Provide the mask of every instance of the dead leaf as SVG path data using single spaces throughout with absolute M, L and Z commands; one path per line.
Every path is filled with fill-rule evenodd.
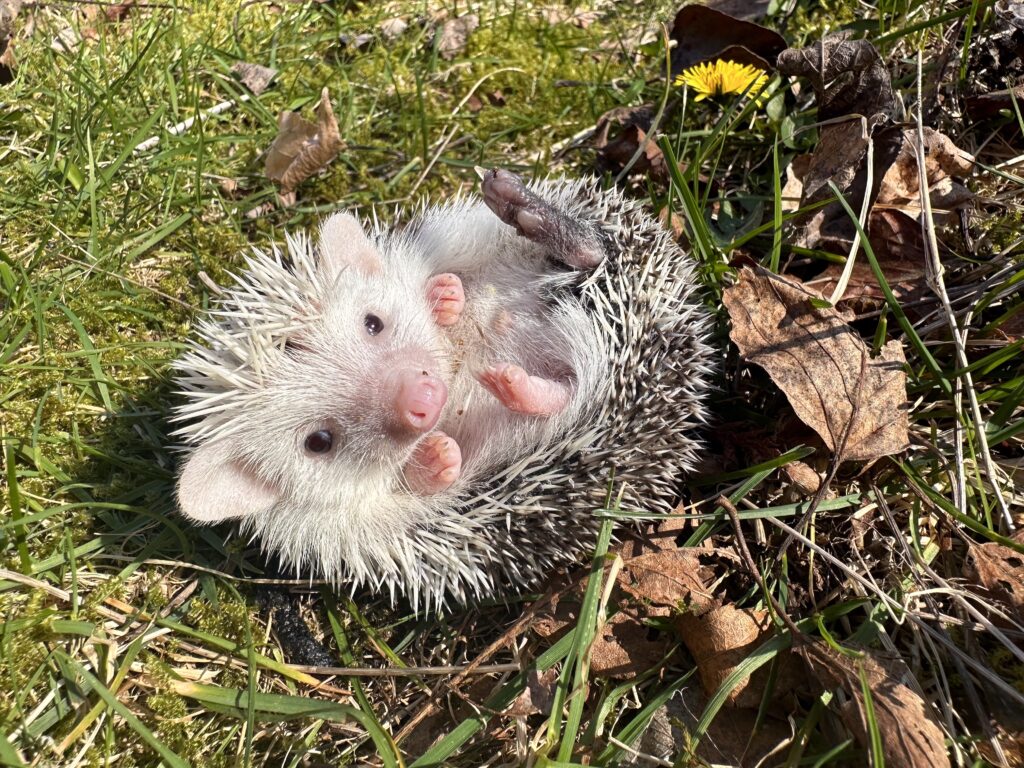
M 15 20 L 21 8 L 22 0 L 0 0 L 0 85 L 6 85 L 14 79 L 14 74 L 17 67 L 13 49 L 13 39 L 15 32 Z
M 624 561 L 623 566 L 617 577 L 618 585 L 625 592 L 646 603 L 678 609 L 683 606 L 691 606 L 698 610 L 707 609 L 713 602 L 712 595 L 707 591 L 704 578 L 710 572 L 702 566 L 698 558 L 698 550 L 691 548 L 668 548 L 661 551 L 647 553 Z
M 276 69 L 248 62 L 239 61 L 232 66 L 231 70 L 239 79 L 253 94 L 258 96 L 264 92 L 277 73 Z
M 400 17 L 396 17 L 383 21 L 378 25 L 378 29 L 383 39 L 387 42 L 393 42 L 403 34 L 408 28 L 408 22 Z
M 641 614 L 628 607 L 623 607 L 602 626 L 599 634 L 595 637 L 590 649 L 590 668 L 592 676 L 631 679 L 651 668 L 664 659 L 670 647 L 669 639 L 661 636 L 651 639 L 651 629 L 643 623 Z
M 930 202 L 936 220 L 941 220 L 942 216 L 965 206 L 974 198 L 967 188 L 955 181 L 953 177 L 965 178 L 971 175 L 975 160 L 973 156 L 955 146 L 947 136 L 929 128 L 923 128 L 925 165 Z M 917 129 L 909 129 L 903 132 L 902 144 L 898 155 L 881 180 L 875 205 L 899 209 L 915 220 L 921 213 L 920 194 L 920 180 L 916 150 L 917 138 Z
M 268 178 L 280 184 L 282 201 L 293 199 L 293 193 L 297 185 L 325 167 L 334 159 L 343 146 L 338 125 L 331 106 L 328 90 L 324 87 L 317 111 L 318 122 L 315 126 L 296 113 L 289 111 L 280 114 L 278 134 L 268 151 L 265 163 L 265 172 Z
M 699 615 L 688 613 L 677 616 L 672 623 L 693 658 L 697 667 L 702 689 L 708 695 L 714 693 L 739 664 L 774 634 L 774 627 L 766 612 L 749 609 L 741 609 L 727 603 Z M 765 692 L 770 670 L 765 665 L 733 689 L 725 700 L 728 707 L 758 707 Z M 773 693 L 775 697 L 784 696 L 797 686 L 798 680 L 790 670 L 789 655 L 779 656 L 780 664 Z
M 783 212 L 791 212 L 799 209 L 803 198 L 804 180 L 810 166 L 812 155 L 806 154 L 795 156 L 786 168 L 786 181 L 781 191 L 781 208 Z
M 1024 85 L 1012 88 L 999 90 L 983 94 L 977 94 L 965 97 L 964 102 L 967 113 L 973 121 L 980 121 L 994 116 L 1005 110 L 1012 112 L 1014 102 L 1020 103 L 1024 98 Z
M 554 695 L 555 686 L 560 672 L 557 668 L 553 667 L 543 672 L 533 669 L 528 670 L 526 678 L 527 686 L 523 691 L 503 713 L 515 717 L 526 717 L 536 714 L 549 714 Z
M 816 307 L 813 302 L 821 297 L 781 278 L 742 269 L 737 284 L 725 290 L 723 299 L 733 324 L 730 336 L 744 357 L 765 369 L 786 396 L 799 418 L 819 434 L 828 447 L 842 460 L 866 461 L 903 451 L 908 445 L 905 357 L 900 342 L 893 340 L 884 345 L 878 358 L 872 359 L 867 345 L 833 308 Z
M 479 17 L 475 14 L 468 14 L 445 21 L 439 30 L 435 35 L 434 44 L 439 55 L 446 60 L 450 60 L 460 53 L 466 45 L 470 35 L 479 25 Z
M 876 253 L 879 265 L 893 294 L 902 305 L 918 301 L 928 293 L 925 278 L 924 254 L 919 225 L 897 211 L 875 211 L 872 215 L 871 241 L 879 245 Z M 870 264 L 862 258 L 856 261 L 843 297 L 837 304 L 837 309 L 858 315 L 880 309 L 887 301 Z M 832 295 L 845 265 L 831 264 L 812 280 L 806 281 L 805 285 L 826 296 Z
M 802 49 L 788 49 L 779 54 L 776 64 L 781 74 L 807 76 L 812 82 L 821 111 L 819 119 L 826 121 L 845 117 L 849 119 L 822 125 L 818 145 L 811 155 L 804 175 L 801 206 L 807 206 L 833 197 L 830 182 L 836 186 L 855 210 L 860 210 L 867 185 L 866 157 L 869 136 L 873 146 L 875 190 L 879 178 L 895 159 L 902 143 L 902 131 L 892 127 L 891 122 L 899 110 L 889 74 L 876 50 L 867 40 L 848 40 L 841 36 L 834 36 Z M 843 254 L 848 252 L 857 230 L 841 203 L 831 202 L 799 218 L 794 224 L 796 230 L 791 239 L 797 245 Z
M 804 462 L 800 461 L 794 461 L 785 465 L 782 469 L 788 477 L 793 485 L 799 492 L 802 496 L 810 496 L 814 494 L 819 490 L 822 480 L 821 475 Z
M 770 0 L 706 0 L 704 6 L 738 19 L 749 20 L 765 16 L 770 4 Z
M 808 77 L 812 82 L 819 104 L 818 120 L 823 121 L 854 115 L 865 115 L 871 124 L 894 118 L 898 110 L 898 102 L 892 88 L 890 75 L 877 51 L 869 41 L 864 39 L 848 39 L 841 35 L 833 35 L 803 49 L 787 49 L 778 54 L 776 65 L 781 74 Z
M 1024 620 L 1024 556 L 1012 548 L 993 542 L 987 542 L 982 544 L 971 544 L 969 548 L 969 560 L 965 563 L 964 574 L 967 579 L 983 588 L 994 599 L 1009 607 L 1020 620 Z
M 541 15 L 545 22 L 552 26 L 568 23 L 584 30 L 601 17 L 601 11 L 588 11 L 557 6 L 548 6 L 541 9 Z
M 670 37 L 676 42 L 671 59 L 671 72 L 674 76 L 684 69 L 711 59 L 731 60 L 741 64 L 750 64 L 764 70 L 771 70 L 775 57 L 786 48 L 785 39 L 775 31 L 749 21 L 742 20 L 700 4 L 687 4 L 676 14 Z
M 338 38 L 341 50 L 352 53 L 369 49 L 376 39 L 372 33 L 365 32 L 356 34 L 348 33 L 341 33 Z
M 808 676 L 830 689 L 842 688 L 848 699 L 840 711 L 844 722 L 863 749 L 870 749 L 870 737 L 867 725 L 865 697 L 862 692 L 861 675 L 866 677 L 871 696 L 871 704 L 881 739 L 886 765 L 919 768 L 938 768 L 951 765 L 944 742 L 945 736 L 931 708 L 917 691 L 907 684 L 914 679 L 905 663 L 896 658 L 882 660 L 878 655 L 866 652 L 859 658 L 854 659 L 820 643 L 800 645 L 792 653 L 804 662 Z
M 759 723 L 757 708 L 746 709 L 730 709 L 728 713 L 714 718 L 696 747 L 695 754 L 702 765 L 755 766 L 772 764 L 764 759 L 790 741 L 792 733 L 788 721 L 769 715 Z M 669 763 L 691 748 L 692 740 L 690 734 L 696 730 L 701 716 L 708 703 L 708 697 L 695 684 L 682 689 L 678 698 L 673 698 L 655 712 L 650 723 L 633 747 L 641 753 Z M 626 760 L 621 764 L 646 768 L 655 763 L 638 757 L 634 760 Z

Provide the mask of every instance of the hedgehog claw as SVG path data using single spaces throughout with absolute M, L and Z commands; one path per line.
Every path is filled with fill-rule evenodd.
M 531 191 L 520 177 L 508 171 L 498 169 L 487 172 L 482 182 L 483 202 L 505 223 L 514 227 L 520 235 L 549 249 L 553 257 L 569 266 L 582 269 L 595 269 L 605 258 L 605 249 L 593 224 L 572 218 Z
M 465 295 L 461 280 L 456 274 L 445 273 L 432 276 L 427 283 L 427 299 L 431 309 L 434 321 L 438 326 L 447 327 L 456 323 L 465 307 Z
M 421 495 L 432 495 L 448 489 L 460 477 L 462 462 L 461 449 L 457 442 L 443 432 L 437 430 L 418 443 L 404 470 L 405 479 L 411 492 Z
M 569 401 L 571 390 L 565 383 L 529 375 L 521 367 L 506 363 L 501 363 L 489 367 L 477 376 L 478 381 L 507 408 L 513 412 L 526 415 L 551 416 L 561 412 Z

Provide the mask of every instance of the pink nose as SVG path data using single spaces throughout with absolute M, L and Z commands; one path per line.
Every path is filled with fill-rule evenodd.
M 443 381 L 420 369 L 403 369 L 392 375 L 394 397 L 392 404 L 394 409 L 393 418 L 394 424 L 400 432 L 426 433 L 436 425 L 447 399 L 447 388 Z

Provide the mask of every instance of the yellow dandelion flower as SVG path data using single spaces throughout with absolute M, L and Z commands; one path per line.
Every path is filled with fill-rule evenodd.
M 741 64 L 731 61 L 716 60 L 712 62 L 705 62 L 683 70 L 673 82 L 678 86 L 687 85 L 697 93 L 695 101 L 700 101 L 710 96 L 717 96 L 733 94 L 757 94 L 766 84 L 769 76 L 763 70 L 748 64 Z

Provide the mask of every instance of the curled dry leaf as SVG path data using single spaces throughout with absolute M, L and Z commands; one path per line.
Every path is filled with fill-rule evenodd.
M 698 558 L 698 550 L 691 548 L 667 548 L 661 551 L 651 552 L 626 560 L 617 577 L 618 585 L 622 590 L 645 603 L 675 608 L 690 606 L 701 611 L 712 605 L 712 595 L 707 591 L 704 578 L 708 575 L 708 570 L 702 566 Z
M 296 113 L 289 111 L 280 114 L 278 134 L 268 151 L 265 162 L 265 172 L 268 178 L 280 184 L 282 201 L 288 204 L 294 201 L 294 190 L 300 183 L 325 167 L 334 159 L 343 146 L 337 121 L 331 106 L 328 90 L 324 87 L 317 111 L 318 122 L 315 126 Z
M 789 723 L 782 719 L 773 718 L 770 713 L 763 721 L 759 721 L 757 709 L 731 709 L 727 716 L 714 717 L 694 751 L 701 765 L 756 766 L 773 764 L 764 760 L 780 746 L 789 743 L 792 733 Z M 649 725 L 633 746 L 638 752 L 673 765 L 672 760 L 692 747 L 691 733 L 697 729 L 700 717 L 708 704 L 708 697 L 696 686 L 688 686 L 681 691 L 678 698 L 672 699 L 656 711 Z M 654 763 L 641 757 L 623 764 L 646 768 Z
M 665 658 L 670 646 L 668 638 L 661 636 L 651 637 L 652 630 L 643 622 L 643 616 L 637 611 L 625 606 L 610 618 L 601 628 L 590 647 L 590 668 L 592 676 L 631 679 L 655 666 Z
M 982 587 L 993 598 L 1008 606 L 1019 621 L 1024 621 L 1024 555 L 1009 547 L 993 542 L 988 542 L 981 544 L 970 544 L 969 561 L 964 565 L 965 577 L 970 581 Z
M 960 149 L 945 135 L 929 128 L 923 128 L 925 164 L 930 202 L 936 219 L 968 204 L 974 197 L 967 188 L 955 181 L 954 177 L 966 178 L 972 173 L 975 159 L 972 155 Z M 914 219 L 921 214 L 920 195 L 920 178 L 916 153 L 917 135 L 916 128 L 903 131 L 900 151 L 881 181 L 875 205 L 899 209 Z
M 479 17 L 475 14 L 469 14 L 445 21 L 435 35 L 434 44 L 439 55 L 446 60 L 451 60 L 463 50 L 471 33 L 479 26 Z
M 775 31 L 749 21 L 742 20 L 700 4 L 687 4 L 676 14 L 670 37 L 676 42 L 671 61 L 671 71 L 674 76 L 682 70 L 707 60 L 716 59 L 730 60 L 742 64 L 749 64 L 764 70 L 770 70 L 774 59 L 786 46 L 784 38 Z
M 907 665 L 900 659 L 883 659 L 867 651 L 857 660 L 822 644 L 804 644 L 794 649 L 793 654 L 804 662 L 808 678 L 818 681 L 828 689 L 843 689 L 848 700 L 841 710 L 842 719 L 862 748 L 870 750 L 871 738 L 867 727 L 866 704 L 862 690 L 861 675 L 866 677 L 871 696 L 871 705 L 881 740 L 886 765 L 914 768 L 940 768 L 951 765 L 944 741 L 945 736 L 931 708 L 917 691 L 908 684 L 913 678 Z
M 16 64 L 13 49 L 13 39 L 15 31 L 15 20 L 21 8 L 22 0 L 0 0 L 0 85 L 5 85 L 13 81 Z
M 702 689 L 708 695 L 713 694 L 740 663 L 773 635 L 774 629 L 768 614 L 762 610 L 742 609 L 729 604 L 711 609 L 700 615 L 690 613 L 677 616 L 672 623 L 693 658 L 697 667 Z M 766 689 L 769 672 L 768 666 L 763 666 L 731 691 L 726 700 L 726 705 L 732 707 L 758 707 Z M 774 697 L 780 697 L 795 689 L 799 679 L 792 673 L 790 656 L 782 654 L 773 692 Z
M 865 115 L 873 125 L 896 116 L 898 109 L 898 102 L 892 88 L 890 75 L 878 52 L 870 42 L 864 39 L 848 39 L 840 35 L 833 35 L 805 48 L 784 50 L 778 55 L 776 66 L 781 74 L 803 76 L 811 80 L 819 103 L 818 120 L 825 121 L 850 115 Z
M 928 294 L 921 225 L 897 210 L 876 210 L 870 216 L 871 227 L 870 236 L 879 265 L 894 296 L 904 307 L 920 300 Z M 858 259 L 855 263 L 843 297 L 836 305 L 840 311 L 848 311 L 856 315 L 880 309 L 886 302 L 885 296 L 870 264 L 864 259 Z M 829 296 L 835 290 L 845 265 L 831 264 L 813 279 L 805 282 L 806 286 Z
M 824 124 L 821 129 L 819 142 L 801 173 L 802 189 L 801 207 L 832 198 L 831 182 L 841 191 L 855 211 L 860 209 L 867 186 L 866 154 L 871 137 L 875 168 L 888 168 L 898 153 L 901 139 L 900 132 L 888 126 L 898 109 L 889 74 L 876 49 L 867 40 L 850 40 L 835 35 L 806 48 L 785 50 L 778 55 L 777 66 L 781 74 L 805 76 L 811 80 L 820 106 L 819 119 L 826 121 L 846 117 L 850 119 Z M 848 252 L 856 231 L 845 210 L 838 202 L 831 202 L 797 219 L 793 242 L 803 247 L 820 248 L 838 253 Z M 882 171 L 875 171 L 875 187 Z
M 887 342 L 877 359 L 872 359 L 867 345 L 834 309 L 815 306 L 820 297 L 780 278 L 743 269 L 736 284 L 725 291 L 723 299 L 732 322 L 731 337 L 744 357 L 765 369 L 787 398 L 800 419 L 815 430 L 840 460 L 866 461 L 903 451 L 908 446 L 908 425 L 904 350 L 898 341 Z
M 248 89 L 252 93 L 257 96 L 263 93 L 277 74 L 278 70 L 249 62 L 239 61 L 232 66 L 231 70 Z
M 811 496 L 819 490 L 822 480 L 822 476 L 807 464 L 801 461 L 794 461 L 785 465 L 782 469 L 800 496 Z
M 387 42 L 393 42 L 399 38 L 408 28 L 408 22 L 404 19 L 400 17 L 394 17 L 381 22 L 377 27 L 383 39 Z
M 549 714 L 553 699 L 555 686 L 558 679 L 558 669 L 553 667 L 543 672 L 532 669 L 527 672 L 526 680 L 527 686 L 505 711 L 506 715 L 517 717 L 525 717 L 535 714 Z

